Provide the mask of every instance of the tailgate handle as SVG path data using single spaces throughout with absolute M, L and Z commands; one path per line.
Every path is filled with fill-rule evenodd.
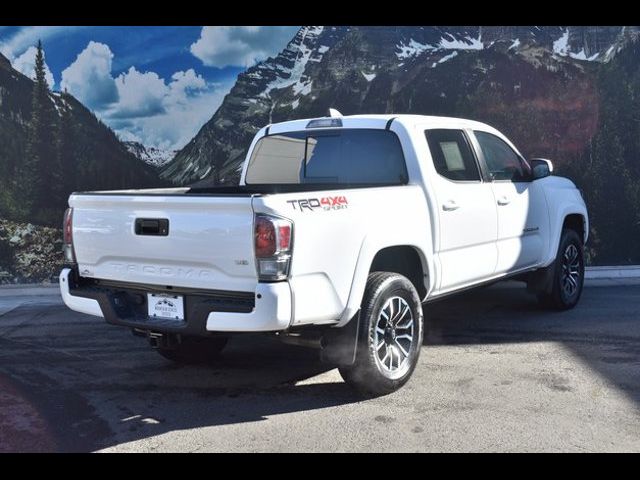
M 167 236 L 169 231 L 169 219 L 155 219 L 137 218 L 135 221 L 135 234 L 140 235 Z

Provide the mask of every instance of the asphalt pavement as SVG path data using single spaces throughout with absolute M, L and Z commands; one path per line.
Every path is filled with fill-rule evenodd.
M 419 363 L 411 381 L 397 393 L 373 399 L 363 399 L 343 383 L 337 371 L 317 361 L 316 351 L 285 345 L 271 337 L 248 335 L 234 338 L 220 360 L 209 366 L 177 366 L 164 359 L 127 330 L 105 324 L 103 320 L 67 310 L 54 290 L 46 289 L 30 295 L 22 289 L 4 290 L 0 296 L 0 451 L 114 451 L 118 452 L 301 451 L 640 451 L 640 285 L 606 282 L 586 288 L 579 306 L 568 312 L 547 312 L 522 288 L 499 284 L 426 305 L 426 336 Z

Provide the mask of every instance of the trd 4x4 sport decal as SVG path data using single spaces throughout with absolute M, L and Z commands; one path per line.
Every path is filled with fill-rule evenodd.
M 312 212 L 318 209 L 327 211 L 344 209 L 348 207 L 348 202 L 346 196 L 335 196 L 333 197 L 329 197 L 313 198 L 290 200 L 286 202 L 291 204 L 294 210 L 299 210 L 303 212 L 307 209 Z

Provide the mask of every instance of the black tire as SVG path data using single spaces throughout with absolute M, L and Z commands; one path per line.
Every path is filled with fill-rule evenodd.
M 419 296 L 413 284 L 405 277 L 396 273 L 382 272 L 374 272 L 369 274 L 360 312 L 360 324 L 355 364 L 348 366 L 338 368 L 344 380 L 363 394 L 376 396 L 388 394 L 397 390 L 409 380 L 417 364 L 423 340 L 423 312 Z M 386 353 L 390 356 L 389 365 L 380 358 Z M 384 335 L 376 331 L 379 323 L 384 326 Z M 391 299 L 391 308 L 399 310 L 402 316 L 389 309 L 388 303 Z M 384 319 L 385 315 L 395 321 L 395 325 L 390 324 Z M 394 358 L 397 363 L 397 370 L 393 373 Z M 411 314 L 410 320 L 406 306 Z M 379 349 L 375 348 L 385 342 Z M 405 327 L 411 323 L 412 327 Z
M 176 344 L 170 348 L 160 347 L 156 349 L 159 354 L 165 358 L 176 363 L 183 364 L 200 364 L 209 363 L 217 359 L 228 342 L 228 337 L 221 336 L 208 338 L 198 337 L 182 337 L 181 342 Z
M 538 293 L 538 298 L 542 305 L 546 307 L 558 310 L 565 310 L 573 308 L 578 302 L 582 293 L 584 282 L 584 249 L 583 242 L 579 234 L 575 230 L 569 229 L 563 229 L 555 262 L 549 268 L 553 269 L 551 288 L 544 292 Z M 574 263 L 568 260 L 574 256 L 569 254 L 575 251 L 576 259 Z M 576 272 L 577 276 L 567 274 L 568 271 Z M 575 284 L 573 288 L 567 284 Z M 568 275 L 571 279 L 567 279 Z

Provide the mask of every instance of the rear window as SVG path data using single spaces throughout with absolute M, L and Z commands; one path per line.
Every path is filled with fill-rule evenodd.
M 385 185 L 406 183 L 408 179 L 404 157 L 400 143 L 395 133 L 385 130 L 363 129 L 342 129 L 338 130 L 290 132 L 263 137 L 257 143 L 250 158 L 245 180 L 247 184 L 377 184 Z

